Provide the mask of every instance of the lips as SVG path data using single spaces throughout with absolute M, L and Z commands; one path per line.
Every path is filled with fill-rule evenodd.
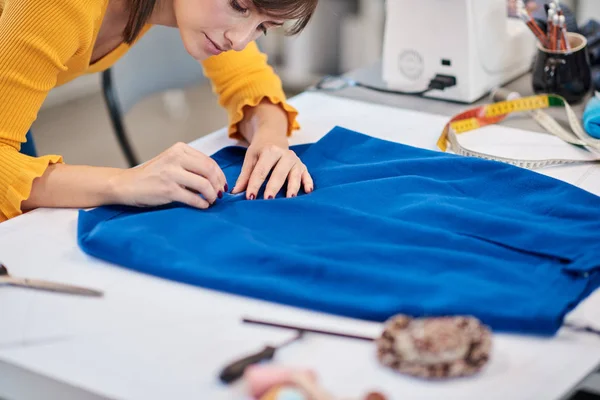
M 208 53 L 213 55 L 217 55 L 225 51 L 217 44 L 213 41 L 205 34 L 206 41 L 205 42 L 205 49 Z

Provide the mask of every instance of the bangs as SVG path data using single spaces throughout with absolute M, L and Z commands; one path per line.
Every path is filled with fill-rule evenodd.
M 300 33 L 308 24 L 317 6 L 318 0 L 252 0 L 254 6 L 259 12 L 279 19 L 290 20 L 295 20 L 294 24 L 285 32 L 289 35 L 294 35 Z

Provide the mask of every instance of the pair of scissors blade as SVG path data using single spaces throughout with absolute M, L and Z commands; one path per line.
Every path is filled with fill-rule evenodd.
M 0 284 L 6 284 L 12 286 L 62 293 L 76 295 L 94 297 L 103 297 L 103 292 L 87 288 L 41 280 L 24 278 L 4 277 L 0 277 Z

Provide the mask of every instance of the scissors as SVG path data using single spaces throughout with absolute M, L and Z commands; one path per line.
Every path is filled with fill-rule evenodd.
M 0 263 L 0 286 L 4 285 L 21 287 L 54 292 L 76 295 L 94 297 L 103 297 L 103 292 L 91 289 L 64 284 L 41 280 L 12 277 L 5 266 Z

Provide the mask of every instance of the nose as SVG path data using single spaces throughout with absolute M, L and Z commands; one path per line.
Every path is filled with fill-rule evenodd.
M 247 46 L 249 42 L 253 40 L 256 33 L 256 28 L 249 23 L 244 24 L 240 24 L 225 32 L 225 38 L 230 48 L 236 51 L 241 51 Z

